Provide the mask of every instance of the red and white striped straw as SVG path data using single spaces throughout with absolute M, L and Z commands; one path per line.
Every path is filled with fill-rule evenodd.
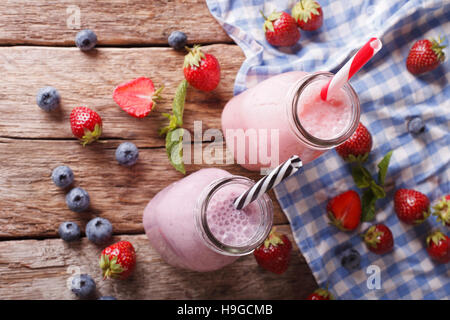
M 366 64 L 382 47 L 381 41 L 377 38 L 373 37 L 345 64 L 321 90 L 321 97 L 324 101 L 327 99 L 328 93 L 341 88 L 344 84 L 348 82 L 350 78 Z

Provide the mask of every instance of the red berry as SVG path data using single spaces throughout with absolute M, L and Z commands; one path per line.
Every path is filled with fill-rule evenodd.
M 433 215 L 437 216 L 437 221 L 441 222 L 443 225 L 449 227 L 450 225 L 450 194 L 441 198 L 433 208 L 434 210 Z
M 212 55 L 207 53 L 203 53 L 199 45 L 193 47 L 185 57 L 184 64 L 184 75 L 189 84 L 196 88 L 196 89 L 208 92 L 214 90 L 218 85 L 220 81 L 220 65 L 217 59 Z
M 364 241 L 368 249 L 372 252 L 378 254 L 383 254 L 388 252 L 392 250 L 394 245 L 394 239 L 391 231 L 388 227 L 383 224 L 377 224 L 370 227 L 366 232 L 364 236 Z
M 327 212 L 332 224 L 339 228 L 340 230 L 345 231 L 349 231 L 353 230 L 357 228 L 360 222 L 362 211 L 360 198 L 357 192 L 349 190 L 333 198 L 328 202 L 327 207 Z
M 360 162 L 364 162 L 367 158 L 372 148 L 372 137 L 370 133 L 365 126 L 360 122 L 356 130 L 350 138 L 336 148 L 337 153 L 346 161 L 353 162 L 357 161 Z
M 444 39 L 439 38 L 439 40 L 437 41 L 433 39 L 429 40 L 425 39 L 415 42 L 409 52 L 406 62 L 406 64 L 408 71 L 415 75 L 422 74 L 435 69 L 439 64 L 445 60 L 445 54 L 443 50 L 446 46 L 442 45 L 441 44 Z
M 450 238 L 439 231 L 435 231 L 428 236 L 426 240 L 427 246 L 427 251 L 430 257 L 434 259 L 437 262 L 442 263 L 446 263 L 450 262 Z
M 307 300 L 334 300 L 334 298 L 332 294 L 326 289 L 324 289 L 320 288 L 316 290 L 307 297 Z
M 430 214 L 430 210 L 429 207 L 430 203 L 428 197 L 422 193 L 415 190 L 409 189 L 398 189 L 394 196 L 394 209 L 399 219 L 403 222 L 409 224 L 419 224 L 426 220 Z
M 301 0 L 293 7 L 292 12 L 292 16 L 295 20 L 300 28 L 306 31 L 312 31 L 316 30 L 322 26 L 323 22 L 323 14 L 322 9 L 320 5 L 317 1 L 311 0 Z
M 125 279 L 129 277 L 132 273 L 135 267 L 136 263 L 136 257 L 135 250 L 133 246 L 130 242 L 126 241 L 120 241 L 104 249 L 101 254 L 99 263 L 104 278 L 110 278 Z
M 101 136 L 102 130 L 102 120 L 100 116 L 94 111 L 86 107 L 77 107 L 72 110 L 70 116 L 70 120 L 72 132 L 74 136 L 80 139 L 83 145 L 89 144 L 97 140 Z
M 292 46 L 297 43 L 301 36 L 300 32 L 295 21 L 288 13 L 284 12 L 274 12 L 266 18 L 263 14 L 265 21 L 263 27 L 265 34 L 266 39 L 271 45 L 279 47 Z
M 281 274 L 285 272 L 288 268 L 291 256 L 292 245 L 290 241 L 285 234 L 281 235 L 275 232 L 274 227 L 268 237 L 261 246 L 254 250 L 254 256 L 258 264 L 265 269 L 272 272 L 276 274 Z
M 125 111 L 130 115 L 137 118 L 142 118 L 148 115 L 156 103 L 154 102 L 161 97 L 159 95 L 163 88 L 161 88 L 155 91 L 153 82 L 150 78 L 141 77 L 125 83 L 123 83 L 116 87 L 113 94 L 114 101 Z

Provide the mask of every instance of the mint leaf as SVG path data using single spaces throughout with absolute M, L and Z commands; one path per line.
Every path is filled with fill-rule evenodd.
M 165 113 L 161 114 L 169 119 L 169 125 L 166 126 L 159 130 L 159 133 L 162 137 L 162 135 L 166 135 L 168 132 L 177 128 L 177 118 L 173 115 Z
M 186 173 L 183 160 L 183 137 L 184 129 L 182 128 L 183 122 L 183 115 L 188 82 L 184 79 L 177 88 L 172 105 L 172 114 L 165 113 L 161 114 L 169 119 L 169 124 L 159 130 L 159 135 L 166 135 L 166 152 L 170 162 L 176 170 L 184 174 Z
M 176 119 L 176 123 L 177 127 L 182 127 L 183 125 L 183 117 L 185 101 L 187 89 L 187 85 L 188 85 L 187 81 L 184 79 L 179 85 L 176 91 L 172 106 L 173 114 L 174 115 Z
M 166 136 L 166 151 L 170 162 L 175 169 L 180 172 L 184 174 L 186 173 L 183 160 L 183 138 L 184 128 L 177 128 L 177 129 L 169 131 Z
M 370 184 L 370 188 L 373 194 L 376 198 L 376 199 L 380 199 L 385 197 L 386 195 L 384 188 L 375 183 L 376 182 L 372 180 Z
M 373 180 L 368 170 L 366 169 L 361 165 L 357 165 L 352 168 L 352 176 L 355 183 L 357 187 L 361 189 L 369 187 L 371 183 Z
M 385 179 L 390 161 L 393 152 L 392 150 L 387 153 L 377 166 L 378 166 L 379 170 L 378 175 L 378 181 L 381 186 L 383 186 L 385 182 Z
M 361 221 L 364 222 L 370 221 L 374 220 L 375 216 L 375 203 L 377 198 L 376 197 L 373 193 L 372 189 L 367 189 L 363 192 L 362 199 L 362 212 Z

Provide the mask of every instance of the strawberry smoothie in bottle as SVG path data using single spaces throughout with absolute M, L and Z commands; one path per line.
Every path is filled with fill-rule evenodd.
M 321 90 L 334 75 L 327 72 L 308 73 L 297 71 L 282 74 L 272 77 L 247 90 L 231 99 L 224 108 L 222 115 L 222 130 L 225 136 L 227 147 L 233 154 L 238 164 L 250 170 L 259 170 L 263 168 L 273 168 L 293 155 L 299 155 L 304 164 L 310 162 L 327 150 L 333 148 L 342 143 L 351 136 L 358 126 L 360 113 L 360 106 L 358 96 L 348 82 L 341 88 L 329 93 L 328 97 L 325 102 L 320 96 Z
M 226 171 L 220 169 L 210 168 L 200 170 L 168 186 L 157 194 L 148 204 L 144 211 L 143 222 L 146 234 L 152 246 L 166 262 L 174 266 L 197 271 L 210 271 L 219 269 L 235 261 L 240 256 L 249 254 L 266 239 L 272 226 L 273 213 L 272 202 L 268 196 L 264 195 L 241 210 L 234 209 L 233 201 L 252 186 L 255 182 L 246 178 L 232 175 Z

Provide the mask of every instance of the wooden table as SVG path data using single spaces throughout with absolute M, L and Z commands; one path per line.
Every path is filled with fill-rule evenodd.
M 184 54 L 167 47 L 167 37 L 174 29 L 187 32 L 190 44 L 204 43 L 204 50 L 217 56 L 223 71 L 220 86 L 213 93 L 205 93 L 189 88 L 185 111 L 185 127 L 192 131 L 194 119 L 203 121 L 203 130 L 220 127 L 220 117 L 223 106 L 231 98 L 234 78 L 245 57 L 212 17 L 203 0 L 142 1 L 138 0 L 36 0 L 24 2 L 16 0 L 3 2 L 0 11 L 0 68 L 2 79 L 0 94 L 0 298 L 5 299 L 74 299 L 67 286 L 67 279 L 75 272 L 89 273 L 96 281 L 100 295 L 114 295 L 120 299 L 300 299 L 318 287 L 309 268 L 296 247 L 290 268 L 284 275 L 278 276 L 265 271 L 258 267 L 252 256 L 245 257 L 220 271 L 200 274 L 174 268 L 165 264 L 147 242 L 141 222 L 143 210 L 146 204 L 161 188 L 183 177 L 168 164 L 163 140 L 156 131 L 167 122 L 161 113 L 170 111 L 172 98 L 176 87 L 183 78 L 182 67 Z M 101 249 L 85 239 L 69 245 L 58 238 L 57 229 L 61 222 L 71 220 L 78 222 L 82 228 L 95 216 L 105 217 L 113 223 L 115 239 L 128 239 L 137 247 L 138 266 L 134 276 L 127 281 L 102 281 L 96 261 Z M 139 120 L 128 116 L 113 102 L 112 91 L 117 84 L 139 76 L 148 76 L 159 86 L 164 85 L 163 99 L 149 117 Z M 104 123 L 102 142 L 84 148 L 72 137 L 68 118 L 72 107 L 86 105 L 100 113 Z M 53 168 L 62 164 L 70 166 L 75 173 L 77 185 L 89 191 L 92 201 L 92 211 L 80 214 L 69 211 L 64 200 L 65 193 L 52 184 L 50 175 Z M 62 106 L 58 112 L 46 113 L 37 107 L 35 97 L 38 89 L 47 85 L 55 86 L 62 95 Z M 140 149 L 139 163 L 131 168 L 124 168 L 115 163 L 114 150 L 124 140 L 133 141 Z M 84 54 L 74 46 L 74 37 L 79 29 L 94 29 L 99 39 L 98 49 Z M 287 220 L 272 194 L 275 206 L 275 224 L 292 238 Z M 258 175 L 244 170 L 236 165 L 215 165 L 236 174 L 258 179 Z M 209 165 L 187 165 L 188 174 Z M 79 8 L 81 25 L 77 26 L 76 14 Z

